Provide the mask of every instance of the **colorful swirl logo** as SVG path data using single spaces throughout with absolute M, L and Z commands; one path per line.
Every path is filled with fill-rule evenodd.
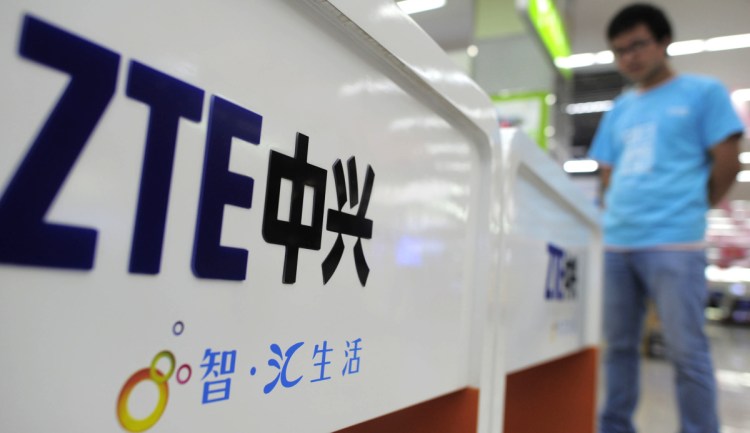
M 117 416 L 122 427 L 126 430 L 132 432 L 142 432 L 147 430 L 157 423 L 166 409 L 169 393 L 168 380 L 175 374 L 176 360 L 172 352 L 165 350 L 158 353 L 153 359 L 149 367 L 137 371 L 126 381 L 121 390 L 117 402 Z M 154 408 L 149 415 L 144 418 L 137 418 L 132 415 L 129 408 L 130 397 L 136 386 L 145 381 L 151 381 L 158 388 L 158 398 Z M 189 365 L 184 364 L 177 371 L 176 379 L 179 384 L 187 383 L 192 373 Z M 164 359 L 168 360 L 168 368 L 166 374 L 157 368 L 157 364 Z M 176 335 L 180 335 L 185 327 L 181 322 L 177 322 L 172 330 Z

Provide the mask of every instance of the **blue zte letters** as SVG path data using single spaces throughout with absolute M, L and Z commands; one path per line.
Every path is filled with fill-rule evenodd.
M 254 179 L 228 171 L 232 138 L 236 137 L 254 144 L 259 144 L 262 119 L 261 116 L 215 96 L 211 100 L 210 117 L 208 129 L 198 219 L 194 244 L 193 267 L 194 274 L 198 277 L 233 280 L 242 280 L 246 278 L 247 251 L 239 248 L 224 247 L 220 245 L 221 229 L 225 204 L 246 208 L 251 208 Z
M 561 248 L 552 244 L 547 244 L 547 252 L 549 257 L 546 277 L 545 282 L 545 300 L 564 300 L 576 298 L 577 273 L 577 259 Z
M 174 160 L 178 127 L 178 123 L 181 118 L 196 122 L 201 120 L 204 95 L 202 90 L 180 81 L 140 63 L 134 61 L 130 63 L 126 93 L 128 97 L 144 103 L 150 107 L 150 111 L 138 203 L 131 250 L 129 270 L 133 273 L 159 274 L 167 211 L 167 207 Z
M 81 270 L 93 270 L 98 234 L 96 229 L 49 223 L 44 218 L 115 94 L 121 56 L 113 51 L 29 15 L 23 18 L 19 47 L 19 57 L 70 75 L 69 84 L 42 125 L 0 199 L 0 263 Z M 128 267 L 130 273 L 155 275 L 160 272 L 171 183 L 180 120 L 200 123 L 206 94 L 203 90 L 132 59 L 128 65 L 124 94 L 130 99 L 146 105 L 149 111 L 139 189 Z M 250 209 L 252 205 L 254 178 L 229 171 L 230 152 L 234 137 L 246 145 L 260 145 L 263 116 L 213 94 L 209 102 L 205 151 L 192 258 L 192 272 L 198 278 L 242 281 L 247 278 L 248 250 L 220 244 L 225 204 Z M 262 232 L 265 242 L 285 246 L 286 256 L 282 276 L 283 284 L 295 283 L 298 248 L 320 250 L 323 225 L 327 170 L 307 162 L 308 136 L 297 133 L 297 153 L 293 158 L 272 150 L 270 158 Z M 354 250 L 356 268 L 361 284 L 365 285 L 369 271 L 360 240 L 371 238 L 373 222 L 365 217 L 374 181 L 374 171 L 368 165 L 362 198 L 359 202 L 355 160 L 349 159 L 350 207 L 359 206 L 356 216 L 340 212 L 346 199 L 340 160 L 333 165 L 338 195 L 338 210 L 330 210 L 327 230 L 338 234 L 337 243 L 320 268 L 324 284 L 331 278 L 343 253 L 342 234 L 358 237 Z M 277 219 L 282 178 L 292 181 L 294 190 L 291 199 L 292 221 L 284 222 Z M 314 188 L 314 217 L 311 227 L 300 223 L 304 187 Z
M 23 23 L 19 51 L 22 57 L 70 75 L 69 84 L 31 145 L 30 149 L 0 200 L 0 261 L 17 264 L 78 269 L 92 269 L 98 232 L 93 229 L 59 225 L 44 222 L 44 216 L 101 118 L 114 93 L 120 55 L 31 17 L 26 17 Z

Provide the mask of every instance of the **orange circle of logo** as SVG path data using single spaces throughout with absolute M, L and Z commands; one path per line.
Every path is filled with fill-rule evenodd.
M 160 418 L 165 410 L 169 394 L 167 380 L 154 380 L 152 377 L 152 368 L 144 368 L 133 374 L 126 382 L 121 391 L 118 399 L 117 410 L 119 420 L 123 428 L 131 432 L 141 432 L 146 430 L 153 426 Z M 159 397 L 156 406 L 150 415 L 142 419 L 137 419 L 132 416 L 128 408 L 128 402 L 130 395 L 135 387 L 140 383 L 146 380 L 152 381 L 157 386 L 159 393 Z M 165 377 L 159 370 L 155 370 L 159 377 Z

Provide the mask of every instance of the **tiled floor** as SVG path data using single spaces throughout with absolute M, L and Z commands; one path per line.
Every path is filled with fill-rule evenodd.
M 750 433 L 750 327 L 730 326 L 711 324 L 706 328 L 711 340 L 719 392 L 719 408 L 723 433 Z M 641 373 L 642 394 L 636 417 L 636 422 L 640 433 L 678 433 L 678 423 L 673 388 L 673 369 L 667 361 L 644 358 Z

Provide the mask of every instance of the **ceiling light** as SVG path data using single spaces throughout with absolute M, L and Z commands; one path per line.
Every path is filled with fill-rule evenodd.
M 397 4 L 402 11 L 408 14 L 414 14 L 443 7 L 446 3 L 446 0 L 403 0 L 401 1 L 397 1 Z
M 568 173 L 591 173 L 595 172 L 598 168 L 598 164 L 596 161 L 589 159 L 582 159 L 578 160 L 570 160 L 565 162 L 563 166 L 564 171 Z
M 571 115 L 585 114 L 606 112 L 612 109 L 613 105 L 613 101 L 609 100 L 604 101 L 598 101 L 588 102 L 569 104 L 566 108 L 566 112 Z
M 581 54 L 577 54 L 566 57 L 560 58 L 556 58 L 555 61 L 556 67 L 568 69 L 585 67 L 593 65 L 596 63 L 596 58 L 595 54 L 591 53 L 585 53 Z
M 713 38 L 706 41 L 706 51 L 717 51 L 744 48 L 750 47 L 750 34 L 743 34 L 739 35 L 727 36 Z
M 736 179 L 739 182 L 750 182 L 750 170 L 743 170 L 738 173 Z
M 669 45 L 667 51 L 670 56 L 676 56 L 700 53 L 706 50 L 706 42 L 703 40 L 689 40 L 687 41 L 676 42 Z
M 750 152 L 741 152 L 739 155 L 739 161 L 743 164 L 750 164 Z
M 466 51 L 468 56 L 473 58 L 477 56 L 479 51 L 477 46 L 475 45 L 471 45 L 469 46 L 468 46 Z
M 668 48 L 669 55 L 674 56 L 693 54 L 709 51 L 718 51 L 745 48 L 750 48 L 750 33 L 745 34 L 717 37 L 706 40 L 694 40 L 674 42 Z M 555 64 L 560 68 L 565 68 L 570 69 L 587 67 L 599 64 L 608 64 L 614 62 L 614 56 L 611 51 L 603 51 L 596 53 L 583 53 L 555 59 Z
M 602 51 L 595 54 L 595 60 L 596 64 L 610 64 L 614 62 L 614 56 L 613 52 L 608 50 L 609 51 Z

